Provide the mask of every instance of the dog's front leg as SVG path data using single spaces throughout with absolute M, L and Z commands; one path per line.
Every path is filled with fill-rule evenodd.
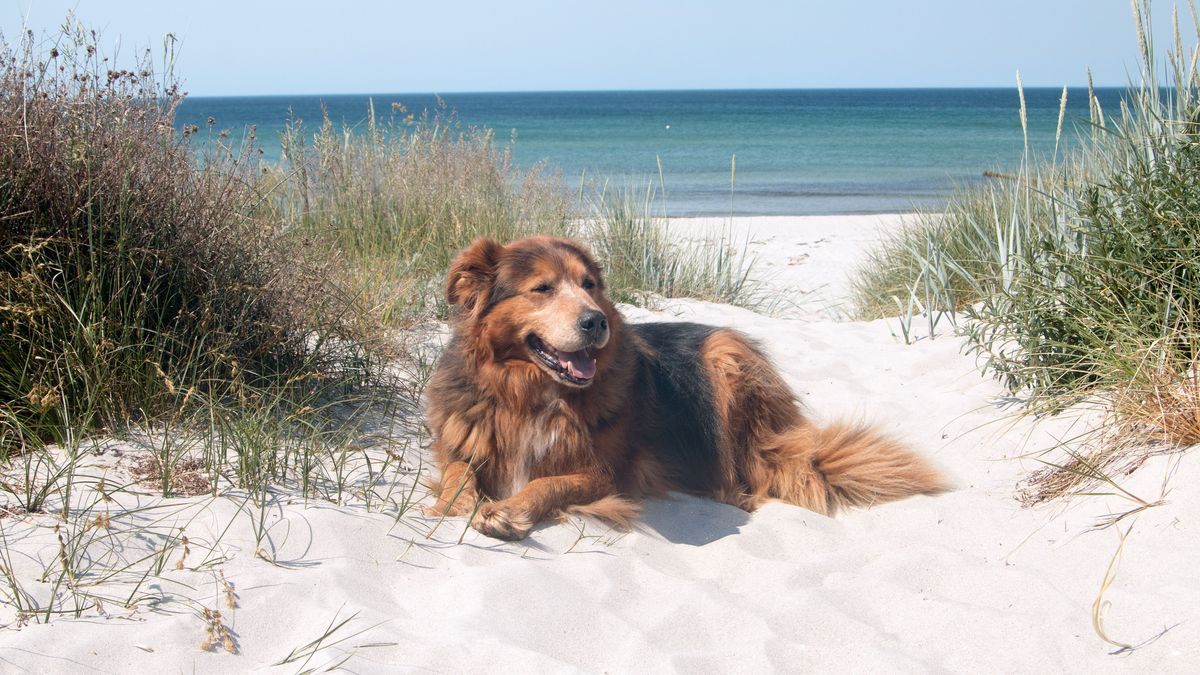
M 438 497 L 436 505 L 425 510 L 426 515 L 435 516 L 458 516 L 471 514 L 474 509 L 478 498 L 474 471 L 467 462 L 457 461 L 451 463 L 443 470 L 438 491 Z
M 483 534 L 500 539 L 515 540 L 524 538 L 534 525 L 573 505 L 590 503 L 616 492 L 610 480 L 600 475 L 584 473 L 537 478 L 531 481 L 516 494 L 504 500 L 482 504 L 472 522 L 472 526 Z

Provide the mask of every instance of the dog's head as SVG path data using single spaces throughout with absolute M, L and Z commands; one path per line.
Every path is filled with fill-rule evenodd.
M 599 266 L 582 246 L 569 240 L 547 237 L 530 237 L 503 246 L 490 239 L 479 239 L 459 254 L 450 267 L 446 290 L 447 302 L 459 306 L 456 327 L 484 345 L 493 361 L 511 364 L 532 363 L 554 381 L 573 388 L 590 386 L 619 317 L 604 293 L 604 285 Z

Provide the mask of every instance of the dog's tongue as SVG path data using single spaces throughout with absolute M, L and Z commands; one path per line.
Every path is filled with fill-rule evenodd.
M 557 356 L 560 365 L 568 371 L 568 373 L 574 377 L 582 379 L 590 379 L 596 374 L 596 360 L 589 355 L 586 350 L 582 350 L 574 352 L 564 352 L 558 351 Z

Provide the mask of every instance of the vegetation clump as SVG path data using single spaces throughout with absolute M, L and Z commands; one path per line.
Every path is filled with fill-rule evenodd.
M 933 325 L 940 316 L 956 322 L 969 348 L 1033 413 L 1056 412 L 1079 402 L 1101 402 L 1120 434 L 1104 433 L 1094 448 L 1065 466 L 1074 484 L 1093 480 L 1130 448 L 1154 441 L 1183 447 L 1200 442 L 1200 380 L 1197 375 L 1200 340 L 1200 77 L 1197 71 L 1197 47 L 1186 50 L 1176 13 L 1175 38 L 1162 72 L 1149 29 L 1150 1 L 1133 4 L 1142 66 L 1116 114 L 1106 114 L 1090 87 L 1090 136 L 1078 152 L 1040 163 L 1027 156 L 1020 173 L 960 191 L 941 214 L 922 213 L 915 225 L 883 243 L 857 277 L 857 300 L 864 318 L 899 309 L 905 322 L 922 313 Z M 1189 2 L 1195 35 L 1200 38 L 1200 21 Z
M 172 114 L 183 96 L 169 74 L 156 72 L 147 52 L 132 70 L 117 69 L 96 49 L 96 34 L 68 28 L 41 59 L 31 34 L 0 52 L 0 248 L 0 446 L 7 452 L 35 439 L 61 441 L 82 430 L 154 417 L 189 401 L 214 400 L 234 394 L 232 388 L 285 381 L 305 372 L 327 372 L 350 363 L 312 336 L 353 338 L 352 303 L 324 278 L 327 262 L 283 235 L 277 222 L 263 216 L 260 183 L 249 158 L 216 153 L 197 160 L 185 140 L 196 130 L 175 131 Z

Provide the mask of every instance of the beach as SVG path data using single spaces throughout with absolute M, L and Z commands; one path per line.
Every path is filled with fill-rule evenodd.
M 128 519 L 94 535 L 98 547 L 117 541 L 130 559 L 158 550 L 134 525 L 188 535 L 187 556 L 175 545 L 152 581 L 107 588 L 101 574 L 79 579 L 107 600 L 41 624 L 28 619 L 0 639 L 0 669 L 7 672 L 294 671 L 335 667 L 351 672 L 484 672 L 540 669 L 558 672 L 957 671 L 1186 672 L 1200 662 L 1200 493 L 1200 465 L 1193 454 L 1154 456 L 1104 493 L 1024 507 L 1017 497 L 1018 483 L 1045 463 L 1033 456 L 1090 422 L 1085 413 L 1033 421 L 1002 405 L 1004 388 L 980 370 L 950 330 L 906 344 L 895 320 L 850 321 L 848 278 L 881 231 L 901 226 L 902 215 L 671 220 L 671 228 L 683 237 L 729 225 L 759 262 L 756 273 L 788 307 L 774 314 L 691 300 L 666 300 L 653 310 L 622 306 L 629 321 L 695 321 L 737 328 L 761 343 L 815 421 L 867 420 L 906 442 L 952 477 L 956 490 L 826 517 L 787 504 L 771 504 L 752 514 L 695 496 L 648 502 L 638 527 L 627 533 L 579 520 L 537 528 L 525 542 L 508 543 L 483 537 L 455 518 L 440 521 L 421 515 L 432 460 L 421 447 L 404 449 L 394 484 L 372 485 L 337 505 L 275 488 L 266 504 L 251 504 L 241 492 L 165 499 L 138 485 L 95 507 L 127 511 Z M 18 514 L 1 519 L 9 568 L 25 571 L 53 564 L 59 549 L 54 516 Z M 122 483 L 140 451 L 125 442 L 98 441 L 80 473 Z M 1098 525 L 1135 507 L 1129 496 L 1162 503 L 1103 527 Z M 1121 653 L 1101 636 L 1138 648 Z M 215 631 L 219 639 L 206 651 L 200 645 Z M 13 626 L 15 612 L 7 606 L 3 622 Z

